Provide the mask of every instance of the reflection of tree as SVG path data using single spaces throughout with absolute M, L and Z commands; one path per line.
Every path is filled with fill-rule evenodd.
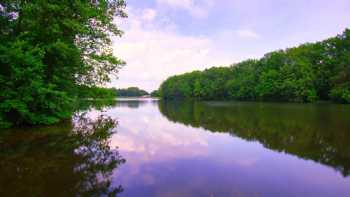
M 146 101 L 130 100 L 128 101 L 119 101 L 117 102 L 117 106 L 120 107 L 135 108 L 135 109 L 148 103 Z
M 150 103 L 155 104 L 156 102 L 157 101 L 145 100 L 118 100 L 116 105 L 119 107 L 136 108 L 134 109 L 141 107 Z
M 341 172 L 345 176 L 350 175 L 350 145 L 349 141 L 350 137 L 350 110 L 344 110 L 343 106 L 329 105 L 309 105 L 287 104 L 251 103 L 229 103 L 212 102 L 208 103 L 202 102 L 159 102 L 160 111 L 170 120 L 195 127 L 201 127 L 214 132 L 226 132 L 250 141 L 258 141 L 266 147 L 270 149 L 289 153 L 307 159 L 311 159 L 320 163 L 328 165 Z
M 76 110 L 79 111 L 84 111 L 88 110 L 92 108 L 99 110 L 102 110 L 115 106 L 117 102 L 115 99 L 93 99 L 91 100 L 88 99 L 84 100 L 79 100 L 79 101 L 76 105 Z
M 54 126 L 43 128 L 33 129 L 21 129 L 21 131 L 11 131 L 7 134 L 3 133 L 0 137 L 0 196 L 115 196 L 123 190 L 121 186 L 116 186 L 112 185 L 111 181 L 113 170 L 117 169 L 125 161 L 116 150 L 111 150 L 109 146 L 109 138 L 114 132 L 116 125 L 116 121 L 106 116 L 100 116 L 94 120 L 88 118 L 84 115 L 76 117 L 71 121 Z
M 144 100 L 135 98 L 131 98 L 131 99 L 122 100 L 110 99 L 105 99 L 85 100 L 81 100 L 77 103 L 76 108 L 79 111 L 86 111 L 93 108 L 99 110 L 103 110 L 107 109 L 111 107 L 120 107 L 135 108 L 135 109 L 151 103 L 156 105 L 158 101 L 152 100 Z

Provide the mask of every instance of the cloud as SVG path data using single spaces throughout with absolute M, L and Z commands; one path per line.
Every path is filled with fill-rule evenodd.
M 260 34 L 259 36 L 256 32 L 246 29 L 240 29 L 242 30 L 237 30 L 236 33 L 239 37 L 243 38 L 247 38 L 256 39 L 260 38 Z
M 154 20 L 157 15 L 157 12 L 153 9 L 148 9 L 150 8 L 146 9 L 143 11 L 143 17 L 144 21 L 150 22 Z
M 200 18 L 206 18 L 208 15 L 209 10 L 212 6 L 214 1 L 210 0 L 163 0 L 156 0 L 158 6 L 161 7 L 167 7 L 175 9 L 181 9 L 186 11 L 190 13 L 193 17 Z
M 189 9 L 193 6 L 193 1 L 191 0 L 157 0 L 158 5 L 159 4 L 163 4 L 178 8 Z

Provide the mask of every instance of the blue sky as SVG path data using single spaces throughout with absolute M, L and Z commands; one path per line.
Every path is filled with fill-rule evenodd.
M 115 19 L 125 33 L 123 37 L 114 39 L 114 53 L 128 63 L 120 72 L 118 79 L 113 80 L 109 86 L 121 88 L 132 86 L 137 86 L 150 91 L 158 88 L 161 82 L 171 75 L 197 70 L 201 70 L 214 66 L 226 66 L 250 58 L 258 58 L 271 51 L 296 46 L 301 43 L 318 41 L 341 33 L 345 28 L 350 27 L 350 0 L 344 0 L 146 0 L 127 0 L 127 12 L 129 16 L 127 19 Z

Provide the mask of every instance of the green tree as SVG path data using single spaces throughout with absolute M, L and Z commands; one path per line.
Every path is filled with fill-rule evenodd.
M 159 90 L 156 90 L 152 91 L 150 95 L 153 97 L 159 97 L 160 95 L 160 94 Z
M 258 62 L 255 60 L 248 60 L 232 66 L 233 72 L 233 74 L 230 80 L 226 82 L 226 90 L 228 91 L 228 95 L 230 99 L 245 100 L 253 100 L 257 98 L 255 87 L 257 83 L 257 75 L 255 66 Z
M 113 56 L 111 46 L 111 36 L 120 36 L 122 33 L 113 22 L 115 17 L 125 17 L 124 9 L 126 3 L 122 0 L 100 0 L 92 1 L 70 0 L 55 1 L 43 0 L 2 0 L 0 14 L 0 22 L 1 26 L 0 33 L 0 89 L 0 126 L 9 126 L 15 124 L 50 124 L 71 116 L 73 103 L 77 95 L 76 90 L 80 85 L 95 86 L 110 81 L 110 77 L 117 74 L 124 62 Z
M 122 89 L 117 89 L 116 92 L 117 96 L 124 97 L 139 97 L 147 95 L 149 95 L 149 93 L 147 91 L 140 89 L 137 87 L 128 87 L 130 88 Z
M 344 33 L 331 40 L 328 46 L 329 64 L 335 66 L 335 75 L 331 77 L 332 88 L 330 94 L 331 98 L 336 101 L 344 103 L 350 103 L 350 31 L 348 28 Z
M 114 88 L 106 88 L 94 86 L 91 87 L 87 86 L 80 86 L 78 92 L 79 99 L 80 98 L 88 98 L 107 99 L 112 99 L 116 98 L 117 94 L 116 93 L 117 90 Z

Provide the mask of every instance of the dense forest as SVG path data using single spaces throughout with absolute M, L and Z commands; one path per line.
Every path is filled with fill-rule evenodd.
M 131 87 L 123 89 L 109 88 L 93 86 L 89 87 L 90 86 L 81 86 L 78 88 L 78 92 L 79 98 L 98 98 L 109 99 L 113 99 L 117 97 L 139 97 L 143 96 L 150 95 L 148 92 L 137 87 Z M 158 94 L 159 96 L 158 91 L 152 91 L 151 95 L 156 97 Z
M 125 63 L 113 55 L 111 45 L 111 36 L 121 36 L 122 32 L 113 21 L 117 17 L 126 17 L 124 0 L 109 0 L 89 1 L 67 0 L 56 1 L 42 0 L 1 0 L 0 5 L 0 115 L 0 127 L 7 127 L 22 124 L 50 124 L 71 117 L 74 103 L 79 96 L 79 87 L 84 86 L 92 87 L 101 85 L 110 81 L 111 77 L 117 74 L 119 70 Z
M 341 103 L 350 103 L 350 30 L 348 29 L 341 34 L 335 37 L 319 42 L 303 44 L 297 47 L 277 51 L 269 53 L 259 60 L 251 59 L 226 67 L 216 67 L 201 71 L 196 71 L 168 78 L 160 87 L 160 93 L 162 97 L 166 99 L 177 98 L 193 98 L 205 100 L 254 100 L 277 101 L 308 102 L 313 102 L 319 100 L 330 100 Z
M 113 88 L 108 88 L 93 86 L 92 87 L 86 86 L 80 86 L 78 89 L 78 97 L 81 98 L 87 98 L 92 99 L 90 98 L 99 99 L 112 99 L 116 98 L 117 94 L 117 89 Z
M 160 97 L 160 94 L 158 90 L 153 90 L 155 91 L 152 91 L 150 95 L 153 97 Z
M 117 89 L 116 91 L 117 96 L 124 97 L 138 97 L 148 95 L 150 94 L 147 91 L 140 89 L 137 87 L 128 87 L 130 88 L 122 89 Z

